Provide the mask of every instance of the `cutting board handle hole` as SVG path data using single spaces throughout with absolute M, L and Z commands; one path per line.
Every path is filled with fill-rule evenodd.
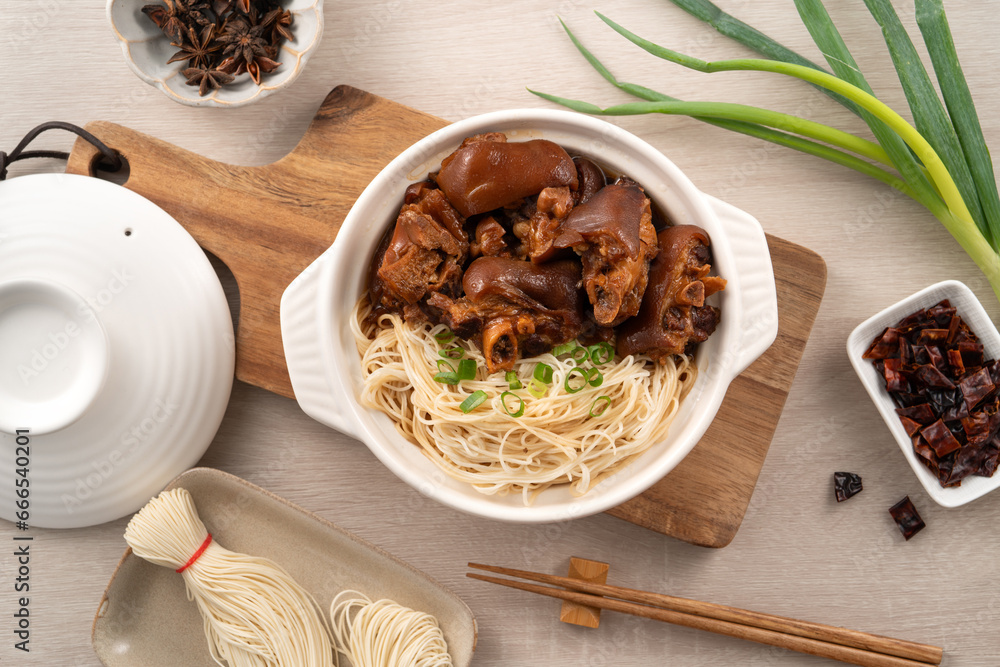
M 95 154 L 90 166 L 90 171 L 91 175 L 99 179 L 104 180 L 120 185 L 124 185 L 128 182 L 130 174 L 130 166 L 128 160 L 125 155 L 118 153 L 121 160 L 121 168 L 116 171 L 109 171 L 102 167 L 101 160 L 102 156 L 99 152 Z
M 207 250 L 203 249 L 218 277 L 223 288 L 228 303 L 230 308 L 234 329 L 238 327 L 241 304 L 241 298 L 237 279 L 229 267 L 218 257 Z

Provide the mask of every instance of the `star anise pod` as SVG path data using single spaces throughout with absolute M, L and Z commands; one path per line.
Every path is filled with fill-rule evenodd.
M 208 0 L 172 0 L 182 12 L 205 12 L 211 9 L 211 2 Z
M 158 26 L 171 42 L 179 44 L 183 41 L 185 24 L 183 20 L 185 13 L 185 8 L 179 7 L 174 0 L 164 0 L 166 5 L 151 4 L 143 7 L 141 11 L 145 14 Z
M 234 80 L 235 76 L 217 69 L 212 69 L 192 67 L 184 70 L 181 74 L 187 78 L 186 85 L 199 86 L 199 95 L 204 96 L 210 91 L 218 89 Z
M 224 46 L 215 39 L 215 24 L 209 24 L 204 27 L 199 35 L 194 29 L 189 27 L 187 39 L 181 46 L 181 50 L 176 53 L 168 60 L 167 64 L 180 61 L 187 60 L 191 68 L 207 69 L 216 53 Z
M 187 68 L 182 73 L 187 77 L 189 85 L 199 86 L 201 96 L 232 81 L 235 76 L 247 72 L 258 86 L 263 74 L 273 71 L 282 64 L 276 60 L 282 40 L 292 40 L 291 24 L 293 17 L 291 13 L 282 9 L 280 0 L 162 0 L 163 4 L 146 5 L 142 10 L 167 36 L 172 44 L 181 49 L 166 62 L 187 62 Z
M 195 2 L 188 0 L 187 7 L 187 17 L 189 25 L 193 23 L 199 26 L 204 27 L 211 25 L 215 25 L 215 21 L 212 16 L 210 3 L 204 0 Z M 180 2 L 183 0 L 174 0 Z
M 206 0 L 163 0 L 165 5 L 150 4 L 143 7 L 141 11 L 156 23 L 173 44 L 179 45 L 183 42 L 185 29 L 193 25 L 206 26 L 214 21 L 209 17 L 210 3 Z
M 293 20 L 293 16 L 290 11 L 277 8 L 267 13 L 261 21 L 261 25 L 265 26 L 265 29 L 270 28 L 271 32 L 271 40 L 272 44 L 276 44 L 283 38 L 288 41 L 293 41 L 293 35 L 290 29 Z
M 228 57 L 219 65 L 219 69 L 227 73 L 238 74 L 248 71 L 255 83 L 259 85 L 262 73 L 268 73 L 279 67 L 281 63 L 271 59 L 267 43 L 262 37 L 264 26 L 259 24 L 252 25 L 246 21 L 241 20 L 228 22 L 225 34 L 219 40 L 225 44 L 223 54 Z

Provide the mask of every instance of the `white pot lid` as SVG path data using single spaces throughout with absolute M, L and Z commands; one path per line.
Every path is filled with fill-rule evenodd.
M 100 524 L 135 512 L 178 474 L 196 464 L 215 436 L 230 398 L 235 362 L 235 337 L 225 294 L 204 252 L 176 220 L 150 201 L 122 187 L 93 178 L 61 174 L 28 175 L 0 183 L 0 517 L 15 522 L 26 518 L 28 526 L 67 528 Z M 27 508 L 17 506 L 17 489 L 29 489 Z

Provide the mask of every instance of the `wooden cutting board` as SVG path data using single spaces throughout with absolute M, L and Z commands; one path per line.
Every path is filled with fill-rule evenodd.
M 345 85 L 330 92 L 301 141 L 290 154 L 270 165 L 249 168 L 223 164 L 112 123 L 94 122 L 86 128 L 126 158 L 130 171 L 125 187 L 151 199 L 178 220 L 204 248 L 224 262 L 237 278 L 241 304 L 237 336 L 236 378 L 287 397 L 294 397 L 284 360 L 280 331 L 279 304 L 282 293 L 292 280 L 331 245 L 348 210 L 373 177 L 393 158 L 418 139 L 447 124 L 442 120 Z M 826 272 L 823 260 L 810 250 L 768 235 L 778 290 L 779 334 L 769 351 L 733 382 L 715 421 L 698 445 L 675 470 L 645 494 L 609 512 L 633 523 L 698 545 L 721 547 L 731 542 L 741 523 L 824 292 Z M 91 175 L 97 153 L 90 144 L 78 139 L 70 157 L 66 172 Z

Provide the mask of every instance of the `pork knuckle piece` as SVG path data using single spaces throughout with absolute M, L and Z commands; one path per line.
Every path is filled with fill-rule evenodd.
M 624 322 L 618 329 L 617 352 L 624 356 L 645 353 L 656 361 L 665 362 L 670 356 L 684 353 L 690 344 L 703 342 L 714 332 L 719 320 L 719 309 L 704 303 L 707 297 L 725 288 L 726 281 L 718 276 L 709 276 L 711 258 L 709 237 L 703 229 L 694 225 L 679 225 L 666 228 L 657 235 L 661 252 L 650 266 L 649 283 L 638 315 Z
M 430 293 L 443 292 L 456 295 L 460 293 L 462 267 L 468 252 L 468 237 L 463 228 L 464 222 L 440 190 L 435 188 L 430 183 L 422 182 L 409 187 L 390 240 L 379 265 L 373 297 L 378 296 L 377 303 L 387 306 L 414 306 Z
M 581 275 L 579 263 L 572 261 L 558 261 L 540 265 L 512 258 L 480 257 L 470 264 L 463 278 L 465 297 L 453 299 L 441 294 L 432 295 L 429 304 L 442 311 L 441 320 L 460 337 L 479 340 L 490 373 L 512 369 L 517 358 L 536 356 L 577 337 L 583 325 L 584 298 L 578 287 Z
M 657 237 L 652 222 L 650 201 L 639 186 L 630 180 L 624 179 L 600 189 L 585 202 L 574 208 L 558 227 L 550 245 L 554 249 L 572 248 L 581 256 L 584 285 L 594 310 L 594 318 L 599 325 L 616 326 L 638 313 L 647 284 L 650 262 L 658 253 Z
M 501 132 L 467 138 L 457 150 L 442 161 L 442 166 L 435 178 L 438 184 L 461 215 L 468 217 L 500 208 L 529 196 L 536 195 L 547 187 L 568 187 L 575 191 L 578 186 L 577 170 L 571 158 L 563 148 L 547 139 L 508 143 Z

